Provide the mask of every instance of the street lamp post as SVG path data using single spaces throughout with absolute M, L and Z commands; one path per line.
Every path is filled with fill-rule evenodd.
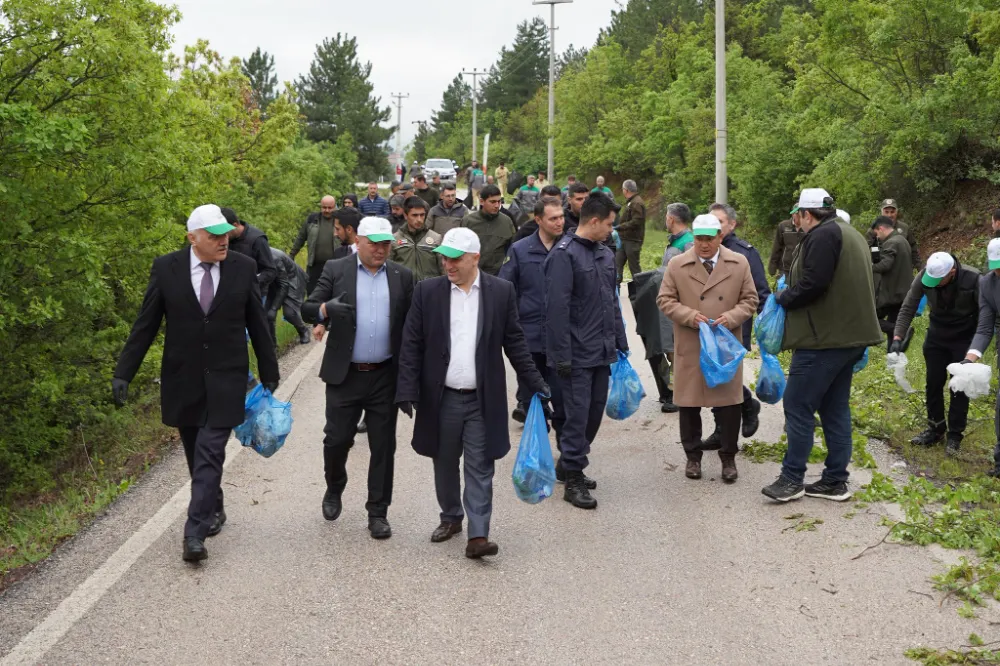
M 550 184 L 554 179 L 554 84 L 555 50 L 554 40 L 555 24 L 555 4 L 569 4 L 574 0 L 533 0 L 533 5 L 550 5 L 550 19 L 549 30 L 550 34 L 549 55 L 549 82 L 548 105 L 548 131 L 547 154 L 547 177 Z
M 726 72 L 725 15 L 725 0 L 715 0 L 715 49 L 716 71 L 715 81 L 716 87 L 716 202 L 726 204 L 728 195 L 727 166 L 727 145 Z

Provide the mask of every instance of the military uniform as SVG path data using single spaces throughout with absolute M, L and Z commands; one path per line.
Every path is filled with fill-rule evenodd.
M 803 236 L 803 232 L 796 228 L 792 220 L 788 219 L 779 223 L 777 227 L 768 266 L 769 275 L 787 275 L 791 265 L 795 249 Z
M 407 224 L 395 232 L 390 259 L 394 262 L 404 266 L 412 271 L 415 282 L 443 275 L 437 253 L 433 252 L 440 244 L 442 236 L 434 231 L 423 229 L 413 232 Z

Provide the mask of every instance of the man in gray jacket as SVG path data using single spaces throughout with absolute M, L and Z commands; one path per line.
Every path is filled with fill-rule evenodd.
M 425 228 L 429 230 L 434 231 L 442 236 L 451 229 L 459 226 L 461 221 L 470 211 L 463 203 L 457 200 L 456 184 L 449 182 L 445 182 L 441 190 L 441 194 L 439 202 L 431 207 L 425 223 Z
M 979 313 L 977 330 L 963 363 L 979 362 L 992 341 L 997 319 L 997 315 L 1000 310 L 1000 238 L 990 240 L 988 247 L 988 268 L 991 270 L 980 279 L 979 290 Z M 1000 479 L 1000 399 L 998 399 L 995 415 L 995 435 L 997 442 L 994 449 L 994 468 L 989 474 Z M 997 362 L 1000 364 L 1000 355 Z
M 277 272 L 277 276 L 270 286 L 266 300 L 267 317 L 273 339 L 277 346 L 276 329 L 277 310 L 282 309 L 284 319 L 295 328 L 299 335 L 299 344 L 310 344 L 310 331 L 302 319 L 300 311 L 305 295 L 308 278 L 306 272 L 287 254 L 275 248 L 271 248 L 271 252 Z

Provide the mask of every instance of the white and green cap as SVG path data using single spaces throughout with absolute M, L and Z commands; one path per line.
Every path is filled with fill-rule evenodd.
M 721 222 L 715 215 L 709 214 L 701 214 L 696 217 L 692 224 L 692 234 L 695 236 L 715 236 L 721 232 Z
M 434 252 L 438 253 L 450 258 L 457 258 L 467 253 L 478 254 L 481 249 L 480 240 L 478 234 L 470 229 L 462 227 L 456 227 L 447 232 Z
M 359 224 L 357 234 L 360 237 L 365 237 L 371 242 L 376 243 L 390 241 L 394 238 L 390 221 L 380 217 L 369 216 L 362 219 Z
M 192 212 L 187 221 L 187 231 L 192 232 L 201 229 L 203 229 L 214 235 L 223 235 L 235 228 L 228 223 L 222 212 L 220 207 L 214 204 L 207 204 L 198 207 Z
M 928 259 L 921 281 L 924 286 L 932 288 L 938 286 L 943 279 L 951 271 L 955 264 L 953 257 L 948 252 L 935 252 Z
M 830 205 L 824 201 L 828 199 L 832 202 L 832 198 L 826 190 L 821 188 L 806 188 L 801 191 L 796 208 L 814 209 L 825 208 Z
M 1000 269 L 1000 239 L 992 239 L 989 243 L 987 251 L 988 255 L 988 261 L 989 269 L 992 270 Z

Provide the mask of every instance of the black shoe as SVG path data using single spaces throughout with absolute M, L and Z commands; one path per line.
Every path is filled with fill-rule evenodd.
M 763 488 L 761 493 L 774 500 L 780 502 L 787 502 L 801 498 L 805 494 L 804 485 L 794 483 L 779 475 L 776 481 L 770 485 Z
M 221 531 L 224 524 L 226 523 L 227 517 L 223 509 L 222 511 L 216 513 L 213 523 L 208 532 L 207 536 L 212 537 L 218 535 Z
M 323 517 L 329 521 L 334 521 L 339 517 L 342 511 L 342 502 L 341 497 L 334 494 L 328 491 L 324 496 L 322 503 L 322 507 Z
M 512 412 L 512 419 L 520 423 L 525 423 L 527 415 L 527 411 L 523 403 L 518 402 L 516 406 Z
M 702 440 L 700 450 L 705 451 L 712 451 L 721 450 L 721 433 L 718 427 L 716 429 L 709 437 Z
M 804 486 L 805 496 L 814 497 L 837 501 L 845 501 L 850 499 L 852 495 L 846 482 L 838 482 L 824 479 L 812 484 L 807 484 Z
M 372 538 L 381 540 L 391 537 L 391 529 L 389 523 L 385 517 L 369 517 L 369 523 L 368 528 L 371 534 Z
M 366 420 L 362 420 L 357 426 L 357 432 L 362 434 L 368 432 L 368 428 Z
M 307 329 L 303 329 L 300 333 L 299 338 L 299 343 L 302 345 L 308 345 L 311 341 L 311 337 L 309 332 Z
M 182 557 L 184 561 L 191 562 L 195 562 L 203 560 L 208 557 L 208 552 L 203 541 L 195 537 L 185 537 L 183 544 L 183 552 Z
M 664 399 L 661 403 L 661 413 L 675 413 L 679 412 L 679 408 L 672 402 L 672 398 L 668 399 Z
M 561 456 L 557 461 L 555 468 L 556 470 L 556 482 L 565 483 L 567 473 L 561 463 Z M 597 482 L 583 473 L 584 484 L 588 490 L 594 490 L 597 486 Z
M 963 438 L 962 434 L 952 433 L 948 433 L 946 443 L 945 453 L 950 456 L 954 456 L 958 454 Z
M 911 325 L 907 330 L 901 342 L 901 350 L 904 354 L 906 352 L 911 341 L 914 335 L 914 329 Z
M 912 444 L 920 446 L 931 446 L 939 442 L 943 439 L 945 434 L 944 432 L 931 426 L 911 439 Z
M 568 472 L 566 482 L 564 494 L 564 500 L 581 509 L 595 509 L 597 506 L 597 500 L 591 496 L 589 490 L 586 486 L 584 480 L 583 472 Z
M 756 433 L 760 425 L 759 416 L 761 409 L 761 403 L 754 398 L 750 398 L 750 405 L 743 411 L 742 418 L 741 434 L 743 438 L 750 438 Z
M 453 523 L 446 521 L 442 521 L 438 527 L 432 532 L 431 538 L 431 542 L 436 543 L 442 542 L 448 540 L 453 536 L 462 532 L 462 522 Z

